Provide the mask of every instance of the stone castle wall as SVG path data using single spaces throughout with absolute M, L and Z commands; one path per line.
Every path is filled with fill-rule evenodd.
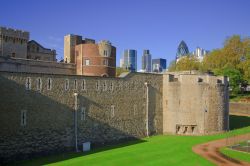
M 29 39 L 29 32 L 18 30 L 12 29 L 10 28 L 0 27 L 0 56 L 8 56 L 20 58 L 26 58 L 27 54 L 27 43 Z
M 200 134 L 213 133 L 220 132 L 228 128 L 228 84 L 227 80 L 223 77 L 219 77 L 204 75 L 194 75 L 186 74 L 174 75 L 168 74 L 170 75 L 164 75 L 163 82 L 163 91 L 163 132 L 166 133 L 189 134 Z
M 74 92 L 78 92 L 78 144 L 87 141 L 100 144 L 101 143 L 117 141 L 122 139 L 141 138 L 147 136 L 146 129 L 146 92 L 145 81 L 149 84 L 148 122 L 149 126 L 149 134 L 161 134 L 163 129 L 162 124 L 162 75 L 146 74 L 130 74 L 124 78 L 110 78 L 79 76 L 21 73 L 0 72 L 0 126 L 1 130 L 0 137 L 0 163 L 9 159 L 16 159 L 25 158 L 31 155 L 38 155 L 51 153 L 57 151 L 64 151 L 70 148 L 74 147 Z
M 250 116 L 250 103 L 244 103 L 230 102 L 229 106 L 230 114 L 235 115 L 241 115 Z
M 0 146 L 0 161 L 7 161 L 11 158 L 14 159 L 25 158 L 31 156 L 52 153 L 56 151 L 65 151 L 74 147 L 74 109 L 75 103 L 74 93 L 78 93 L 78 107 L 77 111 L 78 141 L 79 146 L 84 142 L 89 141 L 95 144 L 100 144 L 118 141 L 124 139 L 138 139 L 147 136 L 147 125 L 148 127 L 148 135 L 161 134 L 165 133 L 197 135 L 222 132 L 228 129 L 228 82 L 226 78 L 206 75 L 184 74 L 160 74 L 130 73 L 122 78 L 110 78 L 70 75 L 26 73 L 4 72 L 0 72 Z
M 28 59 L 15 58 L 1 57 L 0 55 L 0 71 L 20 72 L 35 73 L 41 73 L 62 74 L 73 75 L 76 73 L 75 68 L 75 64 L 63 63 L 54 62 L 50 61 L 44 61 Z

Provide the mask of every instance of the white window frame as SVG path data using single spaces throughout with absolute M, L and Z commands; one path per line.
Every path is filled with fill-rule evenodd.
M 69 90 L 69 79 L 65 79 L 65 82 L 64 87 L 66 91 Z
M 21 115 L 20 124 L 23 128 L 24 127 L 27 125 L 27 110 L 21 110 Z
M 26 90 L 31 90 L 31 88 L 32 82 L 30 77 L 27 77 L 26 80 L 26 85 L 25 83 Z
M 109 66 L 109 64 L 108 61 L 109 63 L 108 59 L 103 59 L 103 65 L 105 66 Z
M 81 107 L 81 118 L 80 116 L 81 121 L 85 121 L 86 119 L 86 108 L 85 107 Z
M 100 81 L 99 79 L 96 83 L 96 90 L 99 91 L 100 89 Z
M 72 89 L 77 90 L 77 79 L 74 79 L 74 85 L 73 83 L 74 87 L 74 88 Z
M 108 57 L 108 50 L 104 50 L 104 56 L 107 57 Z
M 115 115 L 115 105 L 111 105 L 111 117 L 112 119 Z
M 37 90 L 40 91 L 42 90 L 42 80 L 39 76 L 39 78 L 37 78 L 36 82 L 37 80 Z M 39 81 L 40 79 L 40 83 L 39 85 Z
M 85 64 L 84 62 L 85 66 L 89 66 L 90 64 L 90 60 L 89 59 L 85 59 Z
M 47 90 L 52 90 L 52 78 L 48 78 L 47 81 Z
M 103 91 L 107 91 L 107 84 L 106 79 L 103 83 Z
M 84 78 L 82 81 L 82 90 L 87 90 L 86 85 L 86 80 Z
M 111 80 L 110 85 L 110 90 L 113 91 L 114 89 L 114 84 Z

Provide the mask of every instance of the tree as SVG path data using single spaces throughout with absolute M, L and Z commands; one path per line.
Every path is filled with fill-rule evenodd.
M 192 56 L 186 56 L 182 58 L 176 63 L 176 71 L 180 71 L 195 70 L 200 70 L 201 64 L 200 62 L 196 57 Z
M 119 75 L 125 72 L 129 72 L 129 71 L 123 68 L 119 67 L 117 67 L 116 70 L 116 77 L 121 76 Z
M 232 67 L 228 66 L 225 67 L 221 69 L 215 69 L 214 72 L 215 75 L 221 75 L 229 77 L 229 82 L 231 89 L 232 87 L 232 92 L 235 94 L 240 92 L 240 84 L 244 83 L 243 82 L 243 80 L 242 73 L 238 70 Z
M 169 65 L 168 70 L 169 71 L 171 72 L 176 71 L 176 61 L 174 60 L 172 61 L 171 61 Z

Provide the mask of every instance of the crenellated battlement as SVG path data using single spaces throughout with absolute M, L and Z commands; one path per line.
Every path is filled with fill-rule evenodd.
M 28 42 L 29 38 L 29 33 L 30 32 L 26 31 L 15 29 L 3 27 L 0 27 L 0 35 L 2 35 L 8 37 L 23 39 L 27 40 Z

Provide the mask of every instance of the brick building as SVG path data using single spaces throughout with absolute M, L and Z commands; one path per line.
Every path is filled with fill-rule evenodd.
M 115 66 L 116 68 L 116 47 L 112 46 L 110 42 L 106 41 L 102 41 L 97 44 L 94 43 L 90 43 L 80 44 L 75 47 L 76 59 L 76 74 L 79 75 L 99 76 L 106 77 L 115 77 L 116 71 Z
M 104 40 L 99 42 L 100 43 L 95 43 L 95 40 L 86 38 L 82 40 L 82 36 L 69 34 L 71 35 L 66 35 L 64 38 L 64 61 L 67 63 L 75 63 L 76 65 L 76 74 L 79 75 L 97 76 L 110 77 L 115 77 L 116 71 L 116 48 L 108 41 Z

